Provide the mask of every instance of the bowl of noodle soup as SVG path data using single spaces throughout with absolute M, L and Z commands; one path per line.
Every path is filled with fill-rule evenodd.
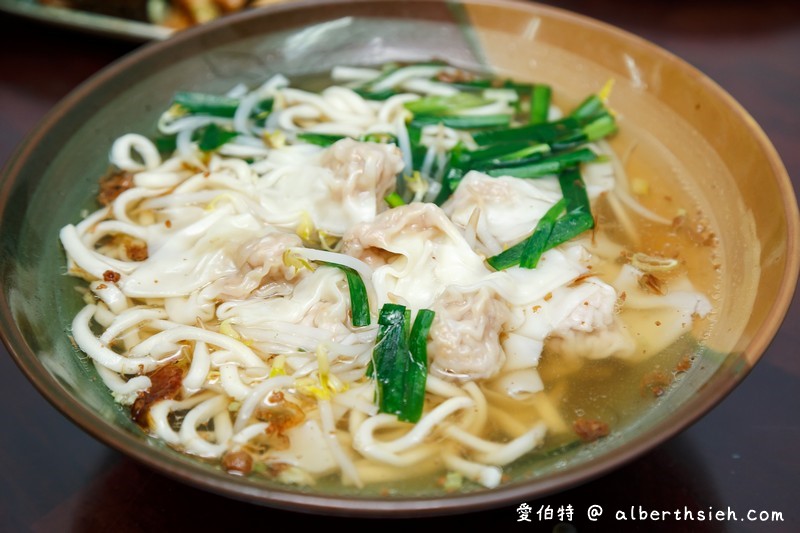
M 20 367 L 47 399 L 89 434 L 163 473 L 228 497 L 296 510 L 370 515 L 447 513 L 498 506 L 558 491 L 602 474 L 645 452 L 700 418 L 740 382 L 765 350 L 787 310 L 798 274 L 798 209 L 786 171 L 768 140 L 743 109 L 709 79 L 679 59 L 628 33 L 558 9 L 513 2 L 343 2 L 313 1 L 243 13 L 141 49 L 104 70 L 63 100 L 5 168 L 1 208 L 3 233 L 3 338 Z

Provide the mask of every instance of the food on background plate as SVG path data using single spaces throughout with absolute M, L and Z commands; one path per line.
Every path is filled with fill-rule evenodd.
M 149 23 L 178 30 L 211 21 L 227 14 L 250 8 L 279 3 L 290 0 L 37 0 L 43 5 L 77 10 Z
M 232 474 L 265 477 L 296 485 L 331 484 L 387 490 L 402 481 L 454 491 L 472 486 L 497 487 L 516 460 L 553 454 L 608 437 L 642 412 L 691 366 L 691 355 L 712 324 L 717 240 L 693 198 L 676 184 L 627 173 L 626 162 L 635 144 L 620 157 L 607 142 L 626 126 L 610 105 L 611 82 L 581 101 L 564 100 L 548 85 L 471 72 L 437 61 L 370 68 L 341 66 L 323 76 L 293 81 L 278 73 L 257 86 L 236 85 L 225 94 L 179 91 L 151 132 L 129 132 L 110 146 L 111 170 L 100 182 L 99 207 L 60 231 L 70 274 L 88 282 L 78 287 L 86 303 L 72 322 L 71 334 L 116 399 L 146 432 L 183 452 L 210 460 Z

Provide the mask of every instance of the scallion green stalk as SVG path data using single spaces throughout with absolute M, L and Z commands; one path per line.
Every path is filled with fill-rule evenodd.
M 538 124 L 547 122 L 548 118 L 551 98 L 551 87 L 547 85 L 535 84 L 531 92 L 530 103 L 530 124 Z
M 600 97 L 596 94 L 592 94 L 583 100 L 569 115 L 575 118 L 582 119 L 589 118 L 599 114 L 607 112 L 605 105 Z
M 376 398 L 380 412 L 396 415 L 400 421 L 416 422 L 421 418 L 424 402 L 427 373 L 427 338 L 434 316 L 434 311 L 423 309 L 419 311 L 412 327 L 409 328 L 410 312 L 406 307 L 398 304 L 386 303 L 381 309 L 378 320 L 379 330 L 370 370 L 368 369 L 376 383 Z
M 453 95 L 445 96 L 433 95 L 405 103 L 404 107 L 416 117 L 424 115 L 436 116 L 449 115 L 454 115 L 463 110 L 489 104 L 491 101 L 473 93 L 460 92 Z
M 502 127 L 506 127 L 510 124 L 511 118 L 511 114 L 497 114 L 495 115 L 458 115 L 432 116 L 426 115 L 414 116 L 411 123 L 413 126 L 420 127 L 427 125 L 435 125 L 440 123 L 448 127 L 455 129 L 478 129 Z
M 585 186 L 578 167 L 574 166 L 562 171 L 558 178 L 564 198 L 566 213 L 557 219 L 554 223 L 542 253 L 567 241 L 594 227 L 594 222 Z M 520 264 L 529 238 L 486 260 L 495 270 L 503 270 Z
M 384 199 L 391 208 L 397 207 L 407 204 L 404 200 L 401 195 L 396 192 L 391 192 L 393 193 L 388 194 Z
M 301 132 L 297 134 L 297 139 L 312 144 L 324 147 L 330 146 L 340 140 L 346 137 L 342 135 Z
M 558 173 L 566 168 L 582 162 L 590 162 L 597 159 L 597 154 L 589 148 L 584 148 L 575 151 L 558 154 L 544 158 L 527 165 L 499 166 L 486 170 L 487 174 L 495 177 L 504 176 L 508 176 L 520 178 L 535 178 Z
M 194 92 L 182 91 L 175 93 L 173 97 L 173 103 L 177 104 L 192 114 L 210 115 L 220 117 L 233 118 L 240 103 L 240 99 L 227 96 Z M 252 115 L 256 116 L 272 111 L 273 99 L 268 98 L 261 101 L 253 108 Z
M 541 256 L 545 251 L 557 219 L 564 211 L 565 201 L 562 199 L 555 203 L 545 214 L 539 221 L 532 235 L 526 240 L 521 253 L 520 262 L 520 267 L 531 269 L 536 267 Z
M 198 146 L 201 151 L 208 152 L 216 150 L 234 138 L 238 136 L 238 133 L 219 127 L 216 123 L 211 123 L 201 130 Z
M 345 275 L 348 285 L 351 304 L 351 317 L 353 326 L 357 327 L 368 326 L 371 322 L 368 296 L 365 284 L 361 277 L 356 270 L 350 267 L 336 263 L 323 261 L 316 261 L 320 264 L 337 268 L 341 270 Z
M 402 415 L 397 418 L 411 422 L 416 422 L 420 419 L 423 412 L 428 365 L 427 350 L 427 339 L 435 315 L 434 311 L 427 309 L 419 309 L 410 332 L 409 347 L 411 358 L 406 376 L 405 388 L 406 392 L 405 403 Z

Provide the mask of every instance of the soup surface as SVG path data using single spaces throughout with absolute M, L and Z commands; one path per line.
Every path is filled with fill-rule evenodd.
M 160 118 L 155 137 L 132 131 L 110 146 L 111 169 L 100 183 L 97 210 L 60 231 L 70 274 L 85 279 L 84 306 L 71 324 L 75 344 L 89 356 L 109 391 L 145 431 L 187 454 L 211 460 L 233 475 L 262 476 L 292 485 L 338 486 L 390 492 L 404 482 L 436 491 L 499 486 L 515 462 L 548 456 L 608 437 L 637 417 L 691 367 L 694 352 L 712 325 L 719 270 L 715 232 L 688 191 L 642 164 L 657 147 L 629 132 L 613 111 L 611 83 L 567 110 L 554 105 L 550 86 L 472 73 L 438 62 L 337 69 L 321 80 L 293 82 L 278 74 L 257 87 L 235 86 L 224 96 L 182 91 Z

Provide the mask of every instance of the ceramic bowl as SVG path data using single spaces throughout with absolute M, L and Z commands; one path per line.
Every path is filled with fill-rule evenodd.
M 141 48 L 93 77 L 60 103 L 25 142 L 3 172 L 0 204 L 2 251 L 0 316 L 3 338 L 16 362 L 39 391 L 68 418 L 100 441 L 169 476 L 220 494 L 264 505 L 311 512 L 360 515 L 452 513 L 513 504 L 570 487 L 610 471 L 668 439 L 710 410 L 747 375 L 769 344 L 787 310 L 798 276 L 798 210 L 789 178 L 772 145 L 746 111 L 706 76 L 675 56 L 635 36 L 602 23 L 555 8 L 505 1 L 419 1 L 319 1 L 295 2 L 236 15 Z M 325 72 L 335 65 L 373 65 L 395 60 L 412 61 L 435 58 L 524 80 L 546 80 L 564 102 L 574 102 L 612 78 L 616 80 L 612 105 L 630 130 L 656 138 L 658 150 L 646 164 L 684 179 L 706 202 L 707 214 L 717 222 L 723 277 L 717 302 L 718 320 L 690 372 L 638 420 L 614 432 L 616 436 L 548 460 L 520 461 L 496 490 L 477 488 L 457 493 L 401 491 L 389 495 L 351 490 L 297 489 L 258 479 L 228 475 L 213 465 L 183 455 L 146 436 L 113 401 L 95 373 L 69 342 L 69 323 L 82 304 L 75 292 L 76 281 L 64 275 L 66 261 L 58 240 L 58 230 L 92 206 L 97 180 L 107 168 L 109 146 L 115 138 L 130 131 L 148 133 L 176 90 L 224 91 L 239 82 L 256 83 L 279 71 L 291 77 Z

